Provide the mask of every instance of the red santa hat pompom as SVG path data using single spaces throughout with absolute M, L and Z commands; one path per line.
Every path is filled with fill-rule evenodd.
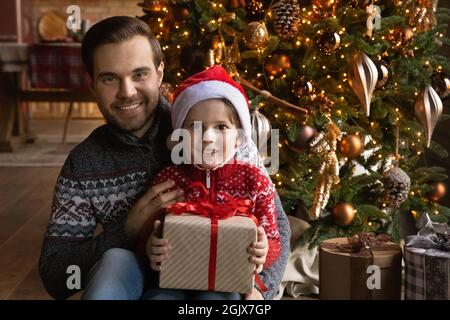
M 218 64 L 207 69 L 192 76 L 179 85 L 174 93 L 174 100 L 172 105 L 171 116 L 173 129 L 181 128 L 189 111 L 195 104 L 208 99 L 217 98 L 219 99 L 224 98 L 231 102 L 235 109 L 239 118 L 243 130 L 244 130 L 246 137 L 251 138 L 251 126 L 248 99 L 243 88 L 231 78 L 225 69 Z

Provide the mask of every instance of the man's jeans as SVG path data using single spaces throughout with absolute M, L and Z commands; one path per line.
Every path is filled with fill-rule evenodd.
M 200 291 L 181 290 L 169 289 L 161 289 L 157 288 L 148 290 L 143 294 L 144 289 L 145 277 L 144 268 L 135 253 L 121 248 L 113 248 L 105 252 L 100 260 L 92 269 L 89 275 L 88 283 L 82 295 L 82 300 L 137 300 L 141 299 L 156 300 L 183 300 L 187 299 L 198 300 L 241 300 L 239 293 L 231 293 Z

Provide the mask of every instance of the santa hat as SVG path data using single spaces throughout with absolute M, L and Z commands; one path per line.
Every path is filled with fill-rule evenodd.
M 231 102 L 238 116 L 246 137 L 251 138 L 251 126 L 248 99 L 242 87 L 232 79 L 224 68 L 218 65 L 216 65 L 207 69 L 192 76 L 179 85 L 174 93 L 174 100 L 172 105 L 171 116 L 173 129 L 181 128 L 190 109 L 196 104 L 202 101 L 215 98 L 219 99 L 224 98 Z

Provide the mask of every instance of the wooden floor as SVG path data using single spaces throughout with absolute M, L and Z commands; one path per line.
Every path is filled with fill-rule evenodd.
M 38 274 L 38 262 L 42 241 L 49 218 L 53 190 L 60 168 L 24 167 L 0 167 L 0 300 L 9 299 L 52 299 L 45 291 Z

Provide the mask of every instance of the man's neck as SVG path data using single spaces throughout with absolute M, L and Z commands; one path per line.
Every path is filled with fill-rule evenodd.
M 138 130 L 134 131 L 130 131 L 131 134 L 136 137 L 140 139 L 142 139 L 147 132 L 152 126 L 155 118 L 155 114 L 156 110 L 155 110 L 150 117 L 147 122 L 143 127 Z

